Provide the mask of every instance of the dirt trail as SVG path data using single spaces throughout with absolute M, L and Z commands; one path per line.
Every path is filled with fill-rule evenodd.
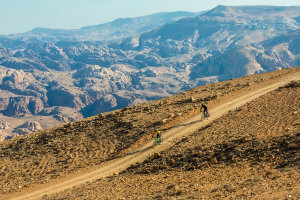
M 56 183 L 50 183 L 35 189 L 35 190 L 28 191 L 20 194 L 15 194 L 19 196 L 10 199 L 16 200 L 35 199 L 41 199 L 45 195 L 51 195 L 81 184 L 92 181 L 118 173 L 123 171 L 132 165 L 138 162 L 142 162 L 150 156 L 157 152 L 163 151 L 171 147 L 175 142 L 184 137 L 207 125 L 216 119 L 227 113 L 228 111 L 233 110 L 267 93 L 280 87 L 293 80 L 300 80 L 300 74 L 298 73 L 276 83 L 266 85 L 258 89 L 252 90 L 243 95 L 237 95 L 233 96 L 217 106 L 209 108 L 210 118 L 201 123 L 201 115 L 198 115 L 189 119 L 182 123 L 172 128 L 163 134 L 164 143 L 162 145 L 158 145 L 153 148 L 153 141 L 150 141 L 129 154 L 125 156 L 105 163 L 92 171 L 86 172 L 67 179 L 63 179 Z

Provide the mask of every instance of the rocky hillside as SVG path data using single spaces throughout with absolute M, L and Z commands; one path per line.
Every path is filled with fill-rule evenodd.
M 109 112 L 54 128 L 17 137 L 0 143 L 0 197 L 5 199 L 8 195 L 27 188 L 31 188 L 35 184 L 43 184 L 83 170 L 89 169 L 106 161 L 125 155 L 140 145 L 152 139 L 153 128 L 164 130 L 177 125 L 186 119 L 199 113 L 199 106 L 203 103 L 211 106 L 233 95 L 244 93 L 268 83 L 275 83 L 299 72 L 300 67 L 255 75 L 199 87 L 162 99 Z M 253 164 L 258 171 L 260 166 L 259 162 L 273 170 L 282 169 L 295 166 L 295 149 L 297 149 L 297 135 L 295 131 L 298 126 L 297 118 L 299 113 L 299 83 L 295 82 L 291 84 L 248 104 L 240 109 L 232 112 L 195 133 L 190 137 L 180 141 L 168 151 L 150 158 L 144 163 L 134 166 L 123 175 L 110 181 L 102 180 L 89 184 L 97 188 L 92 195 L 110 198 L 114 195 L 120 196 L 136 194 L 141 195 L 133 189 L 145 187 L 144 183 L 152 180 L 154 192 L 153 194 L 143 193 L 154 198 L 158 190 L 164 191 L 160 195 L 166 195 L 166 187 L 175 183 L 174 188 L 178 182 L 172 179 L 173 175 L 180 173 L 178 177 L 185 188 L 181 195 L 187 195 L 190 191 L 184 180 L 190 184 L 192 179 L 187 178 L 188 171 L 194 172 L 194 177 L 206 182 L 199 182 L 198 185 L 206 185 L 207 181 L 212 181 L 205 189 L 194 185 L 190 189 L 207 190 L 212 191 L 215 186 L 220 184 L 227 178 L 223 176 L 213 176 L 216 172 L 220 174 L 229 173 L 229 179 L 224 181 L 240 192 L 239 183 L 249 179 L 247 172 L 252 173 L 249 168 L 242 168 Z M 89 197 L 85 184 L 82 189 L 73 189 L 80 192 L 68 191 L 60 196 L 71 195 L 75 198 L 96 198 L 95 196 Z M 233 174 L 237 171 L 228 171 L 239 167 L 247 171 L 246 178 L 235 179 Z M 128 191 L 118 190 L 123 194 L 101 191 L 120 187 Z M 125 183 L 119 183 L 112 187 L 108 185 L 115 183 L 124 178 L 129 180 Z M 222 195 L 223 188 L 214 190 L 213 195 Z M 288 175 L 284 174 L 277 179 L 284 183 Z M 258 184 L 269 180 L 259 176 Z M 135 187 L 127 186 L 134 182 L 142 185 Z M 202 173 L 205 173 L 208 179 L 203 180 Z M 255 173 L 249 177 L 255 180 Z M 162 180 L 166 180 L 166 184 L 160 184 Z M 4 128 L 8 124 L 1 123 Z M 140 173 L 147 174 L 139 177 Z M 277 174 L 271 172 L 271 176 Z M 282 190 L 286 191 L 286 185 Z M 240 174 L 246 171 L 241 170 Z M 272 159 L 273 155 L 277 159 Z M 138 181 L 140 177 L 142 181 Z
M 0 115 L 2 120 L 10 124 L 10 128 L 5 131 L 11 133 L 18 133 L 14 130 L 28 121 L 40 123 L 43 128 L 48 128 L 56 124 L 63 123 L 136 104 L 157 99 L 175 94 L 181 91 L 204 84 L 226 80 L 246 75 L 299 66 L 299 25 L 300 7 L 282 7 L 262 6 L 234 7 L 218 6 L 210 11 L 195 17 L 182 18 L 186 13 L 172 13 L 150 16 L 140 19 L 127 19 L 134 24 L 138 23 L 141 29 L 153 19 L 160 20 L 159 24 L 182 17 L 179 21 L 163 25 L 156 29 L 123 40 L 105 43 L 101 42 L 76 40 L 71 42 L 62 39 L 55 42 L 32 42 L 20 37 L 0 39 Z M 126 26 L 120 22 L 120 27 Z M 98 27 L 88 27 L 93 30 Z
M 85 199 L 89 198 L 96 199 L 294 199 L 299 199 L 299 176 L 300 162 L 299 158 L 300 138 L 300 116 L 299 112 L 300 92 L 300 82 L 294 82 L 264 96 L 226 115 L 204 128 L 195 132 L 192 136 L 186 137 L 179 141 L 170 149 L 164 152 L 155 154 L 144 162 L 133 166 L 125 172 L 119 175 L 101 179 L 62 192 L 54 195 L 43 197 L 48 200 L 68 198 Z

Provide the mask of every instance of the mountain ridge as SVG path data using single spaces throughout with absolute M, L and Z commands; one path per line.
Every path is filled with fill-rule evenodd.
M 101 24 L 89 26 L 85 26 L 81 28 L 77 29 L 57 29 L 45 28 L 39 27 L 25 33 L 13 34 L 8 35 L 9 38 L 22 38 L 23 40 L 34 41 L 38 41 L 42 42 L 43 40 L 47 41 L 56 42 L 61 40 L 68 41 L 106 41 L 117 40 L 131 36 L 140 34 L 148 30 L 158 27 L 163 24 L 172 22 L 184 17 L 191 17 L 202 13 L 204 12 L 193 12 L 178 11 L 174 12 L 165 12 L 152 14 L 144 16 L 129 18 L 119 18 L 112 21 Z

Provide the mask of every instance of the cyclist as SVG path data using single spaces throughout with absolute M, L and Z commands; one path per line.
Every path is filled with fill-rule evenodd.
M 209 116 L 208 109 L 206 105 L 202 104 L 201 103 L 200 112 L 201 112 L 203 108 L 203 112 L 204 118 L 208 118 Z
M 156 144 L 157 143 L 161 143 L 162 141 L 161 135 L 161 131 L 159 131 L 156 129 L 154 129 L 154 135 Z

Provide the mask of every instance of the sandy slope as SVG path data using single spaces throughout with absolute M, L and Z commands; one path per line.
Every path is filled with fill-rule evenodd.
M 183 137 L 196 131 L 200 128 L 210 123 L 214 120 L 225 114 L 229 111 L 234 109 L 267 93 L 293 80 L 299 80 L 300 78 L 299 72 L 285 79 L 273 84 L 266 85 L 258 89 L 252 90 L 247 93 L 234 96 L 215 106 L 210 108 L 210 119 L 200 123 L 201 115 L 196 116 L 188 120 L 183 123 L 172 128 L 163 134 L 164 144 L 152 148 L 152 140 L 124 157 L 102 164 L 99 168 L 92 171 L 62 180 L 56 183 L 51 183 L 19 195 L 11 199 L 39 199 L 46 195 L 54 194 L 67 189 L 89 181 L 97 180 L 103 177 L 109 176 L 115 173 L 119 173 L 137 162 L 141 162 L 156 152 L 159 152 L 167 149 L 173 145 L 178 138 Z
M 300 81 L 286 85 L 268 93 L 230 112 L 215 120 L 210 124 L 179 140 L 170 148 L 147 158 L 144 162 L 136 164 L 118 175 L 110 176 L 80 185 L 49 196 L 44 196 L 42 200 L 73 199 L 79 200 L 94 199 L 117 199 L 121 200 L 128 199 L 137 200 L 168 199 L 172 200 L 183 199 L 199 200 L 224 199 L 236 200 L 251 199 L 263 200 L 278 199 L 295 200 L 300 198 L 299 184 L 300 172 L 300 93 Z

